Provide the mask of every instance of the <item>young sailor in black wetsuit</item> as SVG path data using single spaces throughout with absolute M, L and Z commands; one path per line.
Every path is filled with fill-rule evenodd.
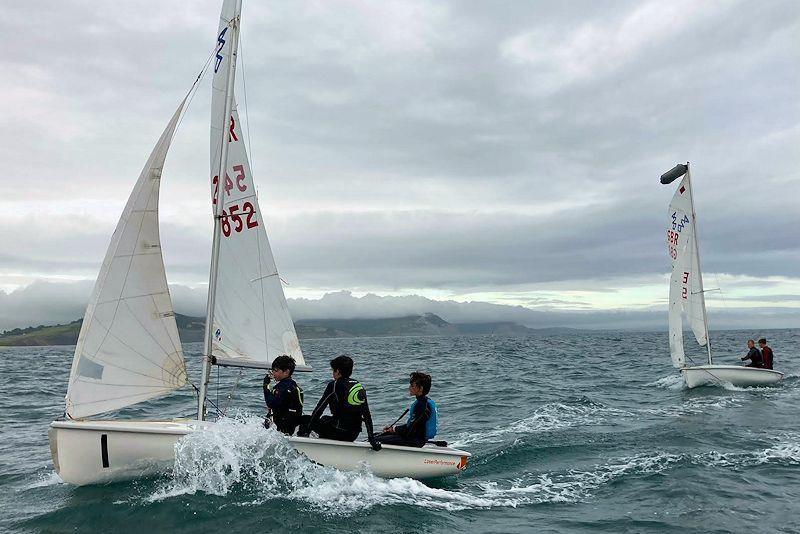
M 751 339 L 747 341 L 748 353 L 740 359 L 743 361 L 750 359 L 750 363 L 746 364 L 746 367 L 750 367 L 763 368 L 763 361 L 761 353 L 755 346 L 755 341 Z
M 435 402 L 427 398 L 431 385 L 431 376 L 421 372 L 414 372 L 410 374 L 409 394 L 415 398 L 408 411 L 409 415 L 406 424 L 386 427 L 383 432 L 376 437 L 381 443 L 414 447 L 422 447 L 429 440 L 434 438 L 438 430 L 438 412 Z
M 363 420 L 367 430 L 368 439 L 374 450 L 380 450 L 381 446 L 374 438 L 371 414 L 368 406 L 366 392 L 363 386 L 357 381 L 351 378 L 353 366 L 353 361 L 350 357 L 342 355 L 337 357 L 330 362 L 332 370 L 333 381 L 329 382 L 320 400 L 311 414 L 303 417 L 298 436 L 308 436 L 311 431 L 315 431 L 322 438 L 343 441 L 355 441 L 361 431 L 361 425 Z M 329 408 L 332 415 L 322 415 L 326 408 Z
M 287 355 L 281 355 L 273 360 L 270 373 L 266 374 L 263 381 L 263 388 L 265 403 L 271 412 L 272 420 L 279 431 L 289 435 L 293 434 L 302 417 L 303 399 L 303 390 L 292 378 L 295 367 L 295 360 Z M 276 384 L 270 389 L 270 377 L 276 379 Z M 265 421 L 265 426 L 269 428 L 269 415 Z

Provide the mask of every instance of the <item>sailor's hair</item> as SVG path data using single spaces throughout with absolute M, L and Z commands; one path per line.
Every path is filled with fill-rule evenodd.
M 751 343 L 751 342 L 755 344 L 755 340 L 751 339 L 748 339 L 747 343 Z
M 352 358 L 346 355 L 341 355 L 330 361 L 330 365 L 333 370 L 337 371 L 345 378 L 349 378 L 352 374 L 354 364 Z
M 422 388 L 423 395 L 427 395 L 431 388 L 432 380 L 430 375 L 419 371 L 415 371 L 410 374 L 410 383 Z
M 280 355 L 274 359 L 270 367 L 274 369 L 279 369 L 283 371 L 289 371 L 290 375 L 291 376 L 295 370 L 296 364 L 295 360 L 291 356 L 285 355 Z
M 760 338 L 758 341 L 759 344 L 766 344 L 767 342 L 768 341 L 764 338 Z

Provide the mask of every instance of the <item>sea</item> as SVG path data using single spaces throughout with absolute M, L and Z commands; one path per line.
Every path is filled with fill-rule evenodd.
M 738 363 L 748 338 L 766 336 L 774 349 L 776 365 L 787 377 L 778 386 L 746 388 L 715 386 L 686 390 L 670 361 L 667 335 L 663 332 L 563 332 L 522 337 L 403 337 L 303 340 L 303 352 L 316 371 L 296 375 L 313 406 L 330 377 L 329 359 L 347 353 L 356 361 L 354 376 L 365 384 L 376 427 L 392 422 L 408 406 L 407 385 L 409 372 L 422 369 L 434 377 L 430 394 L 440 408 L 440 438 L 472 453 L 470 464 L 460 476 L 422 482 L 406 478 L 385 480 L 364 472 L 342 472 L 318 465 L 291 451 L 282 436 L 261 426 L 264 411 L 259 370 L 214 369 L 210 397 L 224 413 L 214 431 L 184 439 L 171 469 L 147 478 L 78 488 L 63 483 L 53 469 L 47 438 L 48 423 L 61 415 L 74 346 L 0 349 L 0 532 L 196 533 L 200 532 L 377 533 L 542 533 L 623 532 L 800 533 L 800 330 L 713 331 L 711 336 L 717 363 Z M 160 419 L 193 416 L 195 397 L 190 387 L 171 395 L 124 410 L 115 417 Z M 184 345 L 192 381 L 198 380 L 201 344 Z M 690 356 L 698 362 L 705 360 L 702 349 L 693 346 Z

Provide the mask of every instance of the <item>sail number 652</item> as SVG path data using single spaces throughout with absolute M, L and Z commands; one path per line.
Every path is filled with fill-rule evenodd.
M 254 228 L 258 226 L 258 222 L 255 218 L 255 210 L 254 205 L 248 201 L 241 206 L 241 212 L 238 204 L 233 204 L 229 206 L 228 210 L 223 209 L 221 221 L 223 235 L 228 238 L 233 232 L 238 233 L 242 231 L 246 228 Z M 243 221 L 242 216 L 246 216 Z

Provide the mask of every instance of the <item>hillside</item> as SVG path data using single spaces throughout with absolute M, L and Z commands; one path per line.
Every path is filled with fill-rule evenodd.
M 527 335 L 536 331 L 518 324 L 509 322 L 499 322 L 452 324 L 434 314 L 427 314 L 393 318 L 367 319 L 343 319 L 303 320 L 296 323 L 297 335 L 302 339 L 310 339 L 344 337 L 424 336 L 429 335 Z M 81 326 L 82 318 L 67 324 L 47 326 L 42 325 L 3 332 L 0 336 L 0 346 L 29 346 L 72 345 L 76 343 Z M 204 327 L 204 318 L 176 314 L 176 321 L 182 343 L 203 341 Z

